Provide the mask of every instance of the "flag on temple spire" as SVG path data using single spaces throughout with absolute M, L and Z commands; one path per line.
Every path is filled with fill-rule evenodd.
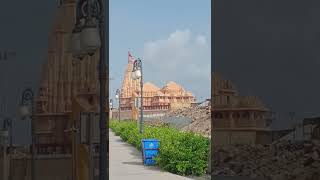
M 132 62 L 132 64 L 135 60 L 135 59 L 131 54 L 129 50 L 128 52 L 128 62 Z

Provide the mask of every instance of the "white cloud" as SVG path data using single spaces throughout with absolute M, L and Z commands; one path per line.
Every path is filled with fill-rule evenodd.
M 151 41 L 144 44 L 143 56 L 145 71 L 149 76 L 152 76 L 152 81 L 166 81 L 173 80 L 182 83 L 188 89 L 196 91 L 195 93 L 203 95 L 205 93 L 206 95 L 210 94 L 210 65 L 211 61 L 210 56 L 210 38 L 201 34 L 195 34 L 187 29 L 185 30 L 178 30 L 167 36 L 167 38 Z M 201 85 L 202 90 L 198 89 Z
M 202 35 L 198 35 L 196 39 L 196 43 L 201 46 L 205 46 L 207 42 L 206 37 Z

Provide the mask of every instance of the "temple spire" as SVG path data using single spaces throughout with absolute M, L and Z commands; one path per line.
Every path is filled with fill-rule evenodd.
M 122 89 L 121 97 L 126 98 L 131 97 L 133 92 L 134 92 L 139 89 L 139 87 L 138 89 L 140 81 L 139 79 L 135 80 L 132 79 L 131 74 L 133 67 L 133 63 L 135 60 L 135 59 L 130 52 L 129 50 L 128 53 L 128 62 L 127 67 L 125 73 L 124 79 L 123 81 L 121 91 Z

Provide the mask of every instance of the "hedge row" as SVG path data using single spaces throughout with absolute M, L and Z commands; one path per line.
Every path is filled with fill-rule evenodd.
M 168 127 L 156 127 L 144 126 L 144 133 L 142 134 L 139 133 L 137 127 L 137 123 L 132 121 L 110 121 L 110 128 L 114 131 L 116 135 L 120 136 L 123 140 L 133 145 L 141 151 L 141 139 L 150 138 L 155 138 L 160 140 L 160 150 L 159 155 L 156 159 L 158 165 L 163 169 L 172 173 L 183 175 L 194 175 L 198 176 L 202 175 L 206 172 L 207 168 L 207 164 L 209 149 L 209 139 L 192 133 L 182 132 L 176 129 Z

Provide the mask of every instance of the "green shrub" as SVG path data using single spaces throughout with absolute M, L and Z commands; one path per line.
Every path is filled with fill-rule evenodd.
M 155 138 L 160 140 L 160 148 L 159 155 L 156 159 L 157 164 L 163 169 L 170 172 L 181 175 L 202 175 L 206 172 L 209 149 L 209 139 L 195 134 L 186 132 L 182 132 L 176 129 L 168 127 L 156 127 L 144 126 L 144 134 L 139 134 L 136 122 L 130 121 L 110 121 L 110 128 L 125 141 L 135 146 L 137 149 L 141 150 L 141 139 L 151 138 Z

